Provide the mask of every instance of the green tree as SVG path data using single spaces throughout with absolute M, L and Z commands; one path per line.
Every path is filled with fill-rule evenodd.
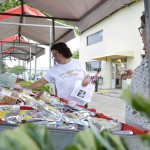
M 10 73 L 15 73 L 13 74 L 18 75 L 23 74 L 24 71 L 25 73 L 26 69 L 24 66 L 15 66 L 11 68 Z
M 79 50 L 78 50 L 74 52 L 73 51 L 73 56 L 71 57 L 78 59 L 79 59 Z
M 19 0 L 5 0 L 4 2 L 0 3 L 0 12 L 4 12 L 4 11 L 8 10 L 17 6 L 20 6 L 21 4 Z
M 0 71 L 1 69 L 3 74 L 4 72 L 5 74 L 7 65 L 4 61 L 0 61 Z

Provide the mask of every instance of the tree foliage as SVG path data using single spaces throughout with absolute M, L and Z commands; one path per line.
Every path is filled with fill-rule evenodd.
M 7 65 L 4 61 L 0 61 L 0 70 L 1 70 L 3 74 L 4 72 L 5 74 Z
M 79 50 L 78 50 L 74 52 L 73 51 L 73 56 L 71 57 L 78 59 L 79 59 Z
M 20 6 L 21 4 L 19 0 L 5 0 L 4 2 L 0 3 L 0 12 L 4 12 L 4 11 L 8 10 L 17 6 Z
M 26 69 L 24 66 L 15 66 L 11 68 L 10 73 L 15 73 L 13 74 L 18 75 L 23 74 L 24 71 L 25 73 Z

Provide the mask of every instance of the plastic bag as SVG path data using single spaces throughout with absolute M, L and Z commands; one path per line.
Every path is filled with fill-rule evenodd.
M 6 73 L 2 74 L 0 76 L 0 86 L 9 88 L 13 87 L 17 79 L 16 77 L 10 74 Z

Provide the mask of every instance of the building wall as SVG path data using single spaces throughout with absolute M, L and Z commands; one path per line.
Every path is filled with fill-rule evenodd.
M 116 12 L 94 26 L 82 33 L 80 37 L 80 60 L 85 66 L 85 62 L 91 61 L 93 57 L 94 58 L 119 52 L 124 51 L 134 51 L 134 57 L 132 58 L 128 57 L 127 60 L 127 68 L 136 69 L 134 68 L 138 66 L 141 61 L 141 54 L 143 54 L 142 50 L 143 46 L 142 40 L 138 31 L 138 27 L 140 27 L 140 17 L 144 9 L 144 2 L 145 1 L 141 0 L 126 7 Z M 102 61 L 102 71 L 101 73 L 104 78 L 104 82 L 102 88 L 111 88 L 111 58 L 108 58 L 107 61 Z M 103 41 L 89 46 L 87 46 L 87 36 L 88 36 L 99 31 L 103 29 Z M 131 81 L 126 81 L 129 82 Z

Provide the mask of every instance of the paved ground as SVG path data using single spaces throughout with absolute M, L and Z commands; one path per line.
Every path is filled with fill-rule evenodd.
M 91 108 L 95 108 L 97 112 L 103 113 L 105 115 L 114 119 L 117 119 L 122 122 L 125 122 L 125 102 L 120 98 L 122 91 L 120 90 L 115 89 L 117 90 L 112 89 L 114 90 L 99 90 L 99 92 L 95 92 L 93 95 L 92 101 L 89 103 L 89 107 Z

